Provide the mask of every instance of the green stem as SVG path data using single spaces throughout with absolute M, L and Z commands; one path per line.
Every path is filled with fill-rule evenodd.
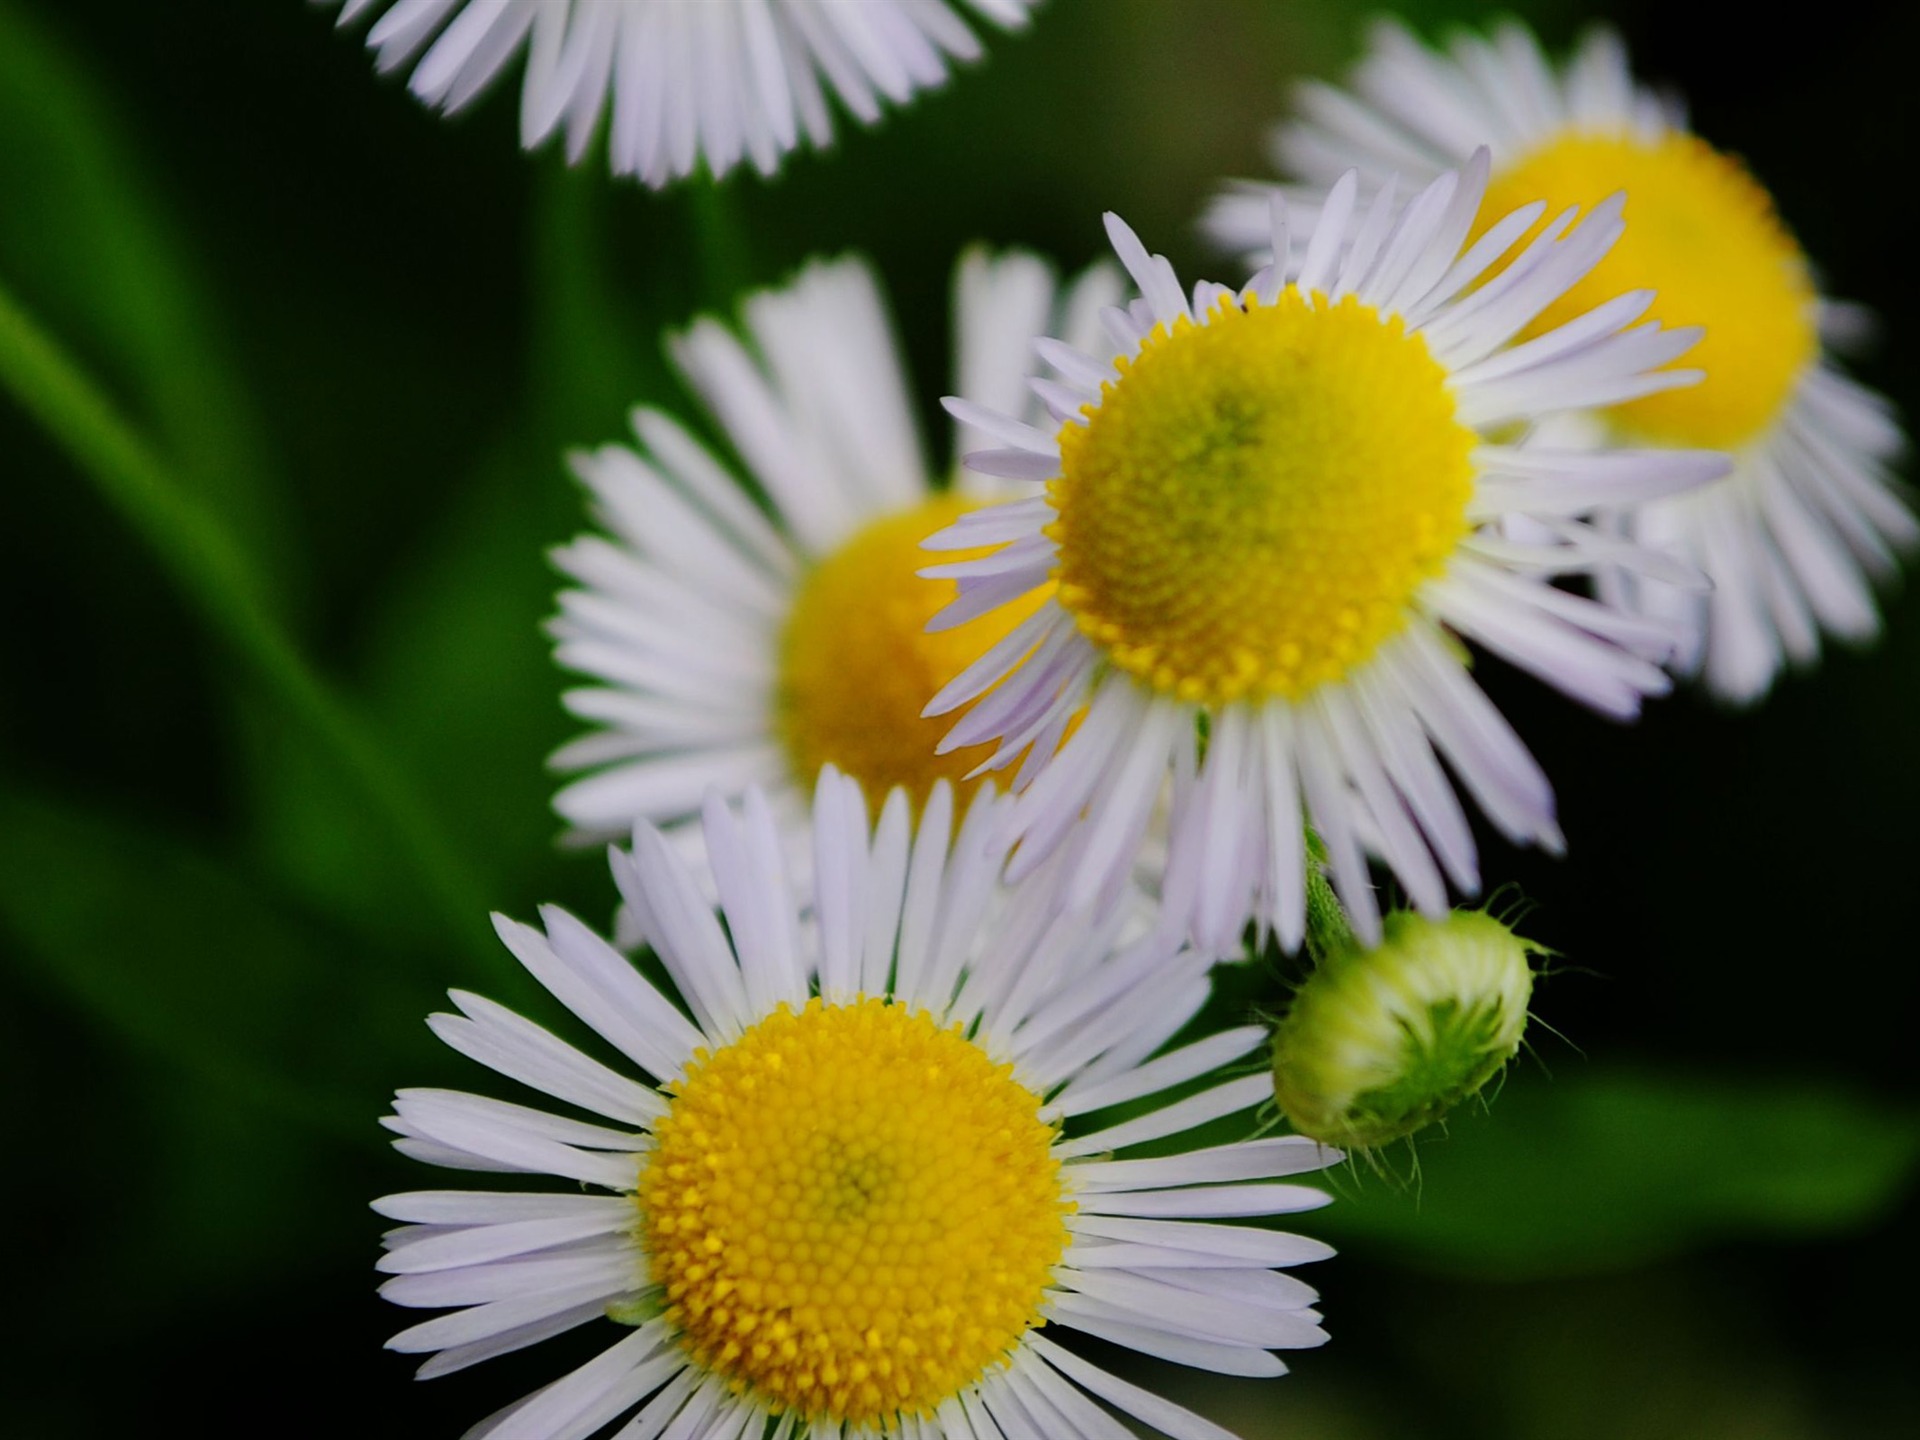
M 689 182 L 692 232 L 706 308 L 719 315 L 729 314 L 736 299 L 752 282 L 752 245 L 736 194 L 728 184 L 703 173 Z
M 1310 831 L 1307 836 L 1306 897 L 1306 949 L 1317 966 L 1335 953 L 1356 948 L 1357 944 L 1347 913 L 1323 870 L 1325 851 L 1317 836 Z
M 484 949 L 490 967 L 498 955 L 480 925 L 486 910 L 483 890 L 403 775 L 350 710 L 312 669 L 267 605 L 265 588 L 218 519 L 195 502 L 95 385 L 0 286 L 0 380 L 147 542 L 170 577 L 212 630 L 253 670 L 275 698 L 314 732 L 404 845 L 429 890 L 459 933 Z

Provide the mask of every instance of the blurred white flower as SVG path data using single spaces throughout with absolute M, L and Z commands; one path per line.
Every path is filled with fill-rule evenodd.
M 1711 593 L 1602 572 L 1613 599 L 1684 624 L 1688 640 L 1674 662 L 1728 701 L 1762 697 L 1785 663 L 1817 659 L 1821 630 L 1854 642 L 1874 637 L 1880 625 L 1871 580 L 1890 576 L 1920 530 L 1888 467 L 1906 445 L 1887 401 L 1843 375 L 1828 344 L 1860 326 L 1857 309 L 1821 301 L 1806 258 L 1763 187 L 1740 162 L 1693 135 L 1679 99 L 1636 85 L 1620 42 L 1599 29 L 1557 70 L 1525 28 L 1509 21 L 1484 38 L 1462 33 L 1444 53 L 1426 48 L 1396 23 L 1382 22 L 1346 91 L 1311 81 L 1298 89 L 1299 118 L 1277 129 L 1273 148 L 1283 171 L 1314 187 L 1355 166 L 1370 184 L 1395 173 L 1421 181 L 1489 144 L 1495 161 L 1483 224 L 1516 205 L 1542 198 L 1554 209 L 1627 191 L 1625 239 L 1539 323 L 1543 328 L 1631 288 L 1658 292 L 1651 313 L 1671 324 L 1703 325 L 1706 337 L 1687 362 L 1707 372 L 1701 385 L 1608 405 L 1560 430 L 1568 441 L 1699 444 L 1730 451 L 1736 466 L 1721 483 L 1637 509 L 1626 521 L 1642 542 L 1680 554 L 1711 577 Z M 1258 252 L 1269 186 L 1245 185 L 1215 201 L 1206 225 L 1224 245 Z
M 697 840 L 698 806 L 710 787 L 731 795 L 759 783 L 792 841 L 805 837 L 807 798 L 822 764 L 833 763 L 876 797 L 901 784 L 917 808 L 943 776 L 964 800 L 976 786 L 965 778 L 985 755 L 937 755 L 943 724 L 920 716 L 931 696 L 1010 627 L 998 618 L 930 637 L 924 623 L 957 593 L 952 582 L 919 578 L 922 539 L 1007 489 L 961 474 L 950 491 L 936 484 L 958 464 L 930 463 L 877 280 L 864 260 L 815 261 L 790 282 L 744 300 L 744 338 L 708 317 L 673 339 L 672 356 L 691 387 L 704 399 L 766 507 L 754 503 L 736 472 L 663 412 L 641 407 L 632 417 L 640 448 L 614 444 L 572 457 L 607 534 L 582 536 L 556 553 L 557 564 L 574 580 L 552 625 L 558 662 L 594 682 L 564 695 L 568 709 L 597 728 L 553 757 L 555 769 L 587 773 L 559 790 L 554 806 L 582 839 L 620 838 L 642 819 L 685 841 Z M 954 277 L 955 384 L 984 405 L 1020 407 L 1034 360 L 1031 335 L 1056 324 L 1091 343 L 1099 310 L 1122 293 L 1117 270 L 1099 266 L 1061 293 L 1049 268 L 1032 254 L 964 255 Z
M 608 132 L 611 169 L 658 187 L 693 173 L 701 160 L 718 177 L 746 160 L 768 175 L 803 141 L 825 148 L 834 138 L 827 90 L 864 124 L 877 122 L 886 103 L 906 104 L 917 91 L 945 83 L 951 62 L 976 60 L 983 51 L 955 4 L 1005 29 L 1021 28 L 1035 0 L 487 0 L 344 0 L 338 24 L 345 26 L 379 11 L 366 39 L 383 74 L 413 65 L 408 88 L 425 103 L 450 114 L 471 102 L 524 51 L 527 63 L 521 98 L 521 141 L 530 150 L 563 131 L 569 161 L 581 159 L 612 100 Z

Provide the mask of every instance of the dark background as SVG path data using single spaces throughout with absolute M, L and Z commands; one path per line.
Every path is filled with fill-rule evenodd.
M 570 733 L 539 626 L 556 586 L 541 552 L 583 523 L 562 449 L 616 438 L 635 399 L 688 407 L 660 360 L 658 334 L 823 250 L 867 249 L 887 277 L 931 428 L 945 368 L 947 276 L 966 241 L 1027 242 L 1076 267 L 1099 252 L 1099 210 L 1117 207 L 1189 276 L 1211 266 L 1191 221 L 1219 177 L 1266 172 L 1260 143 L 1291 73 L 1339 74 L 1367 10 L 1329 0 L 1051 0 L 1024 37 L 991 36 L 989 63 L 777 179 L 654 192 L 516 149 L 514 99 L 497 92 L 453 125 L 426 114 L 319 10 L 293 0 L 0 0 L 0 286 L 104 389 L 185 491 L 249 556 L 259 607 L 285 622 L 457 855 L 437 888 L 325 745 L 224 643 L 127 503 L 111 502 L 12 394 L 0 394 L 0 1082 L 6 1132 L 8 1434 L 88 1437 L 173 1420 L 207 1433 L 448 1435 L 558 1371 L 570 1341 L 424 1386 L 380 1342 L 406 1319 L 374 1298 L 375 1194 L 446 1181 L 388 1153 L 373 1122 L 395 1084 L 480 1082 L 419 1023 L 449 983 L 527 1000 L 494 951 L 481 912 L 558 901 L 599 922 L 613 901 L 601 862 L 556 847 L 542 757 Z M 1683 694 L 1619 729 L 1489 665 L 1485 681 L 1558 782 L 1571 858 L 1555 863 L 1488 841 L 1485 869 L 1535 901 L 1527 930 L 1562 956 L 1537 995 L 1534 1045 L 1493 1108 L 1420 1148 L 1418 1181 L 1342 1173 L 1335 1207 L 1303 1223 L 1345 1252 L 1317 1273 L 1335 1342 L 1262 1387 L 1157 1369 L 1151 1377 L 1247 1434 L 1304 1440 L 1893 1437 L 1914 1434 L 1920 1088 L 1913 1006 L 1920 612 L 1895 593 L 1880 645 L 1835 655 L 1744 715 Z M 1912 256 L 1916 22 L 1911 7 L 1839 7 L 1776 24 L 1752 8 L 1647 4 L 1522 6 L 1556 48 L 1600 13 L 1624 31 L 1642 75 L 1683 88 L 1702 134 L 1749 159 L 1837 293 L 1875 306 L 1884 324 L 1857 371 L 1913 413 L 1919 328 Z M 1271 975 L 1233 976 L 1223 1011 L 1273 990 Z M 1403 7 L 1429 33 L 1470 5 Z

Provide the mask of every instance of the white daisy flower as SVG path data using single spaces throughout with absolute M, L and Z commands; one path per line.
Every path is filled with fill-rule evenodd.
M 395 1335 L 391 1349 L 433 1353 L 420 1374 L 443 1374 L 610 1316 L 632 1326 L 595 1358 L 469 1432 L 494 1439 L 584 1437 L 637 1408 L 623 1436 L 724 1440 L 796 1433 L 936 1440 L 1116 1440 L 1126 1432 L 1089 1397 L 1178 1440 L 1226 1440 L 1220 1428 L 1097 1367 L 1054 1338 L 1066 1330 L 1222 1374 L 1283 1374 L 1273 1350 L 1323 1343 L 1313 1289 L 1276 1269 L 1330 1255 L 1319 1241 L 1230 1220 L 1292 1213 L 1326 1203 L 1322 1191 L 1278 1181 L 1340 1158 L 1301 1136 L 1200 1142 L 1272 1098 L 1261 1025 L 1239 1027 L 1151 1056 L 1191 1019 L 1208 994 L 1207 958 L 1153 937 L 1120 944 L 1117 921 L 1059 912 L 1045 882 L 1006 888 L 999 797 L 980 794 L 954 834 L 954 790 L 937 784 L 914 837 L 903 792 L 890 796 L 870 836 L 858 786 L 828 770 L 816 800 L 814 926 L 804 928 L 785 878 L 777 822 L 756 790 L 740 815 L 713 798 L 705 838 L 724 906 L 717 920 L 688 867 L 650 826 L 613 857 L 616 876 L 685 1009 L 582 923 L 549 907 L 540 929 L 497 918 L 500 937 L 539 981 L 642 1075 L 608 1065 L 499 1005 L 460 991 L 432 1028 L 462 1055 L 596 1117 L 592 1122 L 457 1091 L 401 1090 L 388 1124 L 409 1156 L 458 1168 L 556 1177 L 560 1189 L 414 1192 L 378 1200 L 376 1211 L 406 1223 L 389 1237 L 382 1294 L 401 1305 L 453 1310 Z
M 523 146 L 531 150 L 563 131 L 569 162 L 577 162 L 591 144 L 611 97 L 609 148 L 612 169 L 658 187 L 692 174 L 701 160 L 717 178 L 746 159 L 767 176 L 803 141 L 822 149 L 834 138 L 826 89 L 863 123 L 876 123 L 886 103 L 906 104 L 917 91 L 945 83 L 951 61 L 977 61 L 982 46 L 949 0 L 500 0 L 344 0 L 338 22 L 342 27 L 379 12 L 366 38 L 382 74 L 413 65 L 409 87 L 418 99 L 448 114 L 466 107 L 525 50 L 520 125 Z M 1038 0 L 964 0 L 964 8 L 1006 30 L 1020 29 Z
M 1026 618 L 935 698 L 932 715 L 974 703 L 943 744 L 997 744 L 993 767 L 1033 754 L 1015 810 L 1017 874 L 1067 845 L 1072 903 L 1115 896 L 1168 773 L 1174 789 L 1164 899 L 1204 947 L 1231 947 L 1250 915 L 1296 946 L 1304 919 L 1304 820 L 1325 844 L 1331 875 L 1364 941 L 1380 938 L 1365 853 L 1382 857 L 1422 911 L 1447 914 L 1447 880 L 1469 893 L 1478 886 L 1474 840 L 1438 756 L 1512 840 L 1559 846 L 1551 790 L 1538 766 L 1469 676 L 1461 634 L 1604 713 L 1631 718 L 1645 695 L 1665 690 L 1666 629 L 1546 583 L 1615 562 L 1659 563 L 1574 517 L 1603 501 L 1625 506 L 1701 483 L 1725 469 L 1722 457 L 1687 450 L 1578 453 L 1514 443 L 1538 415 L 1664 391 L 1698 374 L 1659 369 L 1694 344 L 1698 332 L 1638 323 L 1652 294 L 1626 294 L 1523 346 L 1509 342 L 1603 258 L 1621 231 L 1618 196 L 1574 229 L 1575 211 L 1561 212 L 1495 278 L 1476 283 L 1544 214 L 1537 203 L 1508 216 L 1467 247 L 1487 176 L 1483 151 L 1463 174 L 1445 173 L 1403 207 L 1385 189 L 1361 218 L 1352 174 L 1335 184 L 1304 254 L 1292 256 L 1278 203 L 1269 239 L 1283 260 L 1238 292 L 1205 281 L 1184 293 L 1170 266 L 1110 215 L 1108 233 L 1145 298 L 1106 315 L 1112 345 L 1095 355 L 1048 339 L 1039 348 L 1061 379 L 1034 382 L 1057 423 L 1044 429 L 958 399 L 949 408 L 1005 447 L 967 457 L 979 470 L 1044 487 L 1026 499 L 963 517 L 927 548 L 1004 547 L 922 572 L 957 580 L 961 596 L 935 623 L 959 624 L 1011 604 Z
M 1702 385 L 1609 404 L 1598 413 L 1597 442 L 1700 444 L 1732 452 L 1736 467 L 1722 483 L 1639 510 L 1631 522 L 1641 541 L 1684 555 L 1714 581 L 1710 594 L 1624 578 L 1616 591 L 1630 605 L 1684 621 L 1690 638 L 1676 662 L 1725 699 L 1748 702 L 1766 693 L 1784 664 L 1816 659 L 1822 631 L 1855 642 L 1872 638 L 1880 626 L 1871 581 L 1889 576 L 1920 530 L 1888 468 L 1905 444 L 1887 401 L 1845 376 L 1824 341 L 1858 325 L 1856 309 L 1822 302 L 1804 254 L 1777 214 L 1771 197 L 1740 162 L 1692 134 L 1679 101 L 1636 85 L 1617 37 L 1598 30 L 1556 71 L 1525 28 L 1508 22 L 1486 39 L 1463 34 L 1439 54 L 1390 21 L 1379 25 L 1347 91 L 1309 82 L 1298 91 L 1302 118 L 1277 130 L 1274 149 L 1283 170 L 1317 185 L 1354 166 L 1371 182 L 1395 172 L 1421 181 L 1487 143 L 1495 160 L 1486 216 L 1544 197 L 1554 209 L 1628 191 L 1626 238 L 1536 323 L 1542 329 L 1629 288 L 1652 287 L 1659 297 L 1651 313 L 1670 323 L 1703 324 L 1706 338 L 1687 361 L 1708 373 Z M 1215 237 L 1239 249 L 1264 248 L 1265 195 L 1250 186 L 1217 202 L 1207 221 Z
M 743 340 L 709 318 L 674 339 L 670 352 L 691 387 L 704 399 L 767 505 L 755 506 L 729 467 L 662 411 L 641 407 L 632 418 L 640 449 L 615 444 L 572 457 L 607 534 L 578 538 L 554 557 L 574 581 L 553 624 L 558 662 L 595 682 L 565 694 L 567 708 L 598 729 L 553 757 L 557 770 L 589 773 L 560 789 L 554 805 L 580 838 L 614 839 L 644 819 L 697 843 L 693 820 L 709 787 L 730 795 L 758 783 L 795 841 L 805 840 L 807 799 L 822 764 L 832 763 L 878 796 L 900 784 L 918 806 L 942 776 L 970 795 L 980 754 L 937 755 L 944 724 L 920 717 L 927 699 L 1012 627 L 1014 614 L 927 636 L 925 622 L 958 593 L 952 582 L 920 579 L 920 540 L 1006 489 L 966 477 L 947 490 L 937 483 L 958 464 L 930 465 L 877 283 L 863 260 L 812 263 L 787 285 L 747 298 Z M 957 386 L 984 405 L 1021 406 L 1034 333 L 1054 323 L 1090 340 L 1101 308 L 1122 294 L 1117 271 L 1101 265 L 1059 295 L 1049 268 L 1031 254 L 964 255 L 954 283 Z

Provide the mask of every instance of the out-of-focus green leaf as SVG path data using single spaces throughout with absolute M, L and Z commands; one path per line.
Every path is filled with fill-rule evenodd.
M 288 1121 L 285 1111 L 237 1096 L 231 1085 L 176 1066 L 158 1066 L 117 1029 L 92 1025 L 63 997 L 11 984 L 0 1012 L 0 1119 L 16 1156 L 33 1158 L 15 1166 L 13 1223 L 40 1255 L 57 1255 L 62 1282 L 36 1312 L 36 1325 L 70 1331 L 96 1323 L 104 1311 L 162 1302 L 191 1311 L 221 1297 L 316 1288 L 315 1273 L 329 1265 L 366 1267 L 379 1222 L 363 1206 L 397 1169 L 380 1152 L 377 1110 L 369 1108 L 349 1134 Z M 12 1421 L 13 1433 L 50 1436 L 76 1433 L 61 1423 L 35 1419 Z
M 1480 0 L 1400 0 L 1389 8 L 1371 0 L 1340 0 L 1326 9 L 1336 12 L 1338 27 L 1354 40 L 1353 49 L 1356 54 L 1366 26 L 1386 12 L 1427 38 L 1444 40 L 1458 30 L 1486 30 L 1492 18 L 1508 12 L 1510 7 L 1489 8 Z M 1592 8 L 1565 0 L 1533 0 L 1524 7 L 1525 22 L 1541 36 L 1550 38 L 1573 31 L 1576 26 L 1591 19 Z
M 296 1285 L 328 1264 L 368 1264 L 368 1235 L 338 1221 L 358 1214 L 372 1187 L 370 1156 L 377 1157 L 382 1132 L 378 1106 L 344 1117 L 328 1134 L 291 1124 L 262 1107 L 237 1104 L 223 1086 L 178 1074 L 145 1086 L 127 1118 L 149 1128 L 139 1145 L 143 1182 L 123 1209 L 124 1224 L 102 1238 L 87 1267 L 107 1284 L 116 1265 L 123 1275 L 137 1265 L 143 1285 L 175 1297 L 257 1292 L 261 1274 L 278 1267 Z M 168 1238 L 160 1248 L 137 1232 L 144 1226 Z M 389 1078 L 399 1083 L 418 1078 L 402 1070 Z
M 143 185 L 143 170 L 84 72 L 53 40 L 0 0 L 0 186 L 35 203 L 0 208 L 0 366 L 8 387 L 151 546 L 175 583 L 267 683 L 269 693 L 310 729 L 300 743 L 324 761 L 325 781 L 371 807 L 398 842 L 396 868 L 425 876 L 443 927 L 478 915 L 482 903 L 464 860 L 373 736 L 312 667 L 284 623 L 290 568 L 279 552 L 297 533 L 279 509 L 244 395 L 207 321 L 186 254 Z M 56 323 L 43 327 L 33 302 L 12 303 L 6 281 L 14 253 L 27 280 L 50 304 Z M 265 729 L 285 723 L 285 712 L 247 716 Z
M 323 752 L 359 801 L 376 809 L 431 898 L 463 938 L 485 902 L 462 851 L 378 737 L 315 670 L 287 630 L 262 603 L 258 567 L 209 508 L 196 501 L 81 367 L 0 288 L 0 380 L 148 545 L 184 596 L 263 684 L 284 718 L 301 725 L 316 754 Z M 487 942 L 476 949 L 490 965 L 497 957 L 497 948 Z
M 0 791 L 0 930 L 12 939 L 7 949 L 40 987 L 57 993 L 150 1054 L 175 1062 L 235 1095 L 359 1137 L 389 1091 L 403 1060 L 431 1049 L 419 1022 L 437 994 L 375 956 L 333 941 L 266 899 L 257 880 L 193 851 L 179 836 L 146 833 L 123 822 Z
M 1515 1076 L 1488 1114 L 1459 1117 L 1447 1136 L 1420 1140 L 1418 1182 L 1400 1187 L 1357 1170 L 1340 1185 L 1342 1201 L 1315 1218 L 1315 1230 L 1352 1249 L 1374 1249 L 1448 1271 L 1525 1278 L 1608 1270 L 1729 1238 L 1842 1231 L 1873 1220 L 1902 1193 L 1920 1159 L 1920 1117 L 1826 1083 L 1795 1084 L 1773 1076 L 1736 1079 L 1597 1067 L 1551 1080 L 1539 1075 Z
M 518 909 L 558 896 L 570 880 L 609 914 L 614 901 L 602 866 L 560 854 L 545 756 L 573 731 L 557 699 L 568 680 L 553 664 L 541 621 L 553 612 L 558 581 L 545 551 L 588 523 L 580 489 L 566 470 L 565 450 L 620 438 L 628 407 L 640 399 L 667 400 L 657 324 L 683 322 L 691 300 L 671 300 L 674 266 L 642 279 L 643 295 L 623 284 L 605 232 L 612 196 L 605 178 L 550 165 L 541 177 L 529 276 L 531 355 L 522 414 L 502 417 L 494 435 L 449 437 L 448 456 L 468 457 L 469 480 L 395 593 L 385 600 L 366 643 L 365 687 L 380 726 L 490 876 L 511 878 L 491 896 L 501 908 Z M 302 737 L 282 733 L 261 737 L 258 812 L 271 850 L 301 887 L 360 923 L 416 934 L 422 918 L 352 806 L 305 756 Z M 652 231 L 676 234 L 685 222 L 678 209 L 648 196 L 621 195 Z
M 249 398 L 214 323 L 192 256 L 148 180 L 153 167 L 134 145 L 109 98 L 59 42 L 7 0 L 0 0 L 0 192 L 17 200 L 0 207 L 0 267 L 57 332 L 74 338 L 88 363 L 125 395 L 193 494 L 217 512 L 256 556 L 280 599 L 297 588 L 290 530 Z
M 1763 1310 L 1703 1279 L 1712 1268 L 1674 1266 L 1526 1285 L 1401 1279 L 1390 1313 L 1355 1314 L 1357 1296 L 1334 1273 L 1337 1263 L 1305 1276 L 1336 1291 L 1327 1302 L 1335 1343 L 1320 1355 L 1300 1356 L 1284 1386 L 1220 1376 L 1161 1361 L 1130 1367 L 1128 1379 L 1190 1407 L 1237 1435 L 1307 1440 L 1741 1440 L 1859 1440 L 1892 1432 L 1847 1429 L 1817 1402 L 1796 1354 L 1766 1327 Z
M 616 187 L 598 174 L 564 169 L 550 162 L 542 175 L 533 222 L 528 291 L 531 427 L 567 446 L 595 443 L 623 427 L 626 410 L 639 399 L 664 400 L 663 328 L 685 325 L 698 305 L 685 278 L 691 268 L 684 253 L 685 208 L 697 202 L 684 196 L 672 202 Z
M 1739 1300 L 1702 1284 L 1688 1270 L 1677 1268 L 1592 1277 L 1546 1286 L 1434 1287 L 1438 1324 L 1417 1343 L 1418 1365 L 1471 1396 L 1474 1410 L 1492 1421 L 1487 1432 L 1555 1440 L 1804 1440 L 1847 1433 L 1822 1414 L 1788 1350 Z
M 544 758 L 568 732 L 556 698 L 560 684 L 538 624 L 552 606 L 553 583 L 543 550 L 555 537 L 554 505 L 542 488 L 563 486 L 564 477 L 529 475 L 523 446 L 505 445 L 475 473 L 460 506 L 415 568 L 403 591 L 382 607 L 363 686 L 375 723 L 479 870 L 486 905 L 514 911 L 554 896 L 544 887 L 559 862 Z M 421 898 L 375 818 L 333 780 L 332 767 L 307 734 L 281 726 L 260 726 L 250 735 L 254 820 L 271 861 L 298 891 L 367 933 L 445 951 L 445 929 Z M 446 976 L 471 983 L 473 971 Z

